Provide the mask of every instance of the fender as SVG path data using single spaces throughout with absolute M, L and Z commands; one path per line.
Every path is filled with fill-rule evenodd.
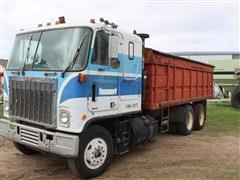
M 81 133 L 85 132 L 92 124 L 106 121 L 119 118 L 119 117 L 130 116 L 135 115 L 133 116 L 138 115 L 142 113 L 142 111 L 134 111 L 130 113 L 129 112 L 125 113 L 123 113 L 112 115 L 103 116 L 99 117 L 95 117 L 88 120 L 84 125 Z

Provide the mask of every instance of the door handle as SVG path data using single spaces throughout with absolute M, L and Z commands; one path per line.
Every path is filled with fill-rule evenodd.
M 124 80 L 127 81 L 132 81 L 137 80 L 138 76 L 138 64 L 136 64 L 136 72 L 135 77 L 127 77 L 129 78 L 124 77 Z
M 102 68 L 98 68 L 97 70 L 102 72 L 106 70 Z
M 92 85 L 92 101 L 95 102 L 96 100 L 96 84 L 94 82 Z

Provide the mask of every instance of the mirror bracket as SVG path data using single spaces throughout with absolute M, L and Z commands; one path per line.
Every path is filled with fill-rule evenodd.
M 115 59 L 113 58 L 118 58 L 118 49 L 119 41 L 118 36 L 114 35 L 110 35 L 109 38 L 109 56 L 110 60 Z

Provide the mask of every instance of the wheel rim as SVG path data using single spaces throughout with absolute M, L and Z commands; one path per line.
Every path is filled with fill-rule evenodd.
M 91 140 L 86 147 L 84 153 L 84 161 L 87 167 L 91 169 L 96 169 L 102 166 L 106 159 L 107 155 L 107 143 L 101 138 L 95 138 Z
M 190 112 L 188 112 L 188 117 L 186 121 L 188 131 L 189 130 L 191 130 L 193 125 L 193 114 Z
M 199 125 L 202 126 L 203 126 L 205 119 L 205 115 L 203 111 L 201 111 L 199 117 Z

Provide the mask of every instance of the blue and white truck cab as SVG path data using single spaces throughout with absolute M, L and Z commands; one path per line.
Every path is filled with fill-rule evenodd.
M 126 33 L 118 30 L 116 25 L 101 18 L 101 23 L 92 22 L 84 24 L 66 24 L 64 19 L 60 18 L 59 22 L 54 25 L 47 24 L 47 26 L 38 25 L 38 27 L 31 30 L 21 30 L 16 36 L 13 49 L 4 76 L 4 118 L 0 122 L 1 135 L 13 140 L 15 147 L 20 151 L 26 154 L 33 154 L 39 151 L 43 151 L 53 153 L 67 157 L 71 169 L 83 177 L 92 177 L 103 173 L 109 164 L 113 153 L 120 154 L 129 151 L 128 127 L 124 119 L 120 121 L 121 117 L 127 116 L 141 112 L 142 89 L 142 40 L 138 35 Z

